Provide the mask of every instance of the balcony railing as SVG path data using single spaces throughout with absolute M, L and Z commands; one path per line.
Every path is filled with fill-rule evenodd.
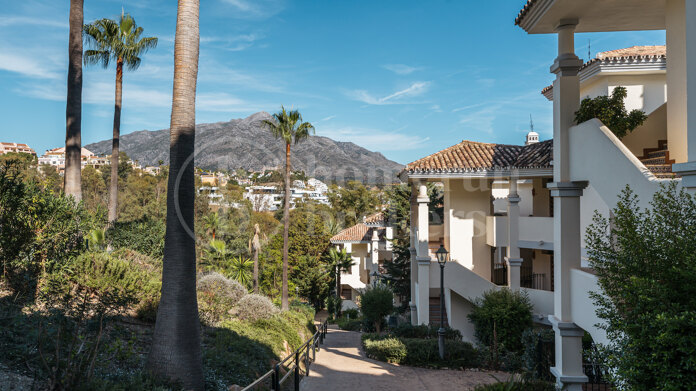
M 520 271 L 521 272 L 520 281 L 520 286 L 526 288 L 542 290 L 548 290 L 546 286 L 546 275 L 543 273 L 533 273 L 532 268 L 530 267 L 522 267 Z M 507 273 L 507 265 L 504 263 L 495 263 L 492 271 L 491 282 L 499 286 L 508 286 Z

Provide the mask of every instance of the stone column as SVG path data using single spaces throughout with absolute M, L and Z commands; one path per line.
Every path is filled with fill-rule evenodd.
M 579 83 L 578 72 L 583 63 L 574 53 L 574 33 L 577 20 L 561 20 L 557 28 L 558 36 L 558 56 L 550 70 L 557 76 L 554 82 L 554 136 L 553 140 L 554 182 L 548 185 L 554 200 L 554 277 L 555 281 L 554 302 L 554 314 L 548 316 L 555 330 L 556 363 L 550 370 L 556 378 L 558 386 L 567 391 L 582 391 L 582 383 L 587 382 L 587 377 L 583 374 L 582 363 L 582 339 L 583 331 L 573 323 L 571 312 L 571 299 L 570 270 L 580 267 L 581 253 L 580 208 L 580 197 L 587 182 L 570 182 L 569 149 L 569 131 L 574 123 L 574 114 L 579 106 Z
M 410 230 L 410 283 L 410 295 L 411 299 L 409 304 L 411 315 L 411 325 L 418 325 L 416 298 L 417 300 L 417 294 L 416 283 L 418 279 L 418 270 L 416 246 L 418 238 L 417 233 L 418 210 L 417 197 L 417 187 L 412 181 L 411 186 L 410 209 L 410 222 L 409 226 Z
M 670 157 L 678 163 L 673 166 L 673 171 L 682 175 L 682 185 L 692 192 L 696 192 L 696 2 L 687 0 L 668 0 L 666 10 L 668 65 L 668 102 L 668 146 Z
M 518 194 L 517 185 L 518 175 L 514 172 L 509 179 L 509 188 L 507 213 L 508 215 L 508 251 L 505 259 L 507 266 L 508 285 L 511 290 L 515 291 L 519 290 L 521 285 L 520 280 L 520 270 L 523 260 L 520 256 L 519 239 L 519 222 L 520 210 L 519 206 L 520 198 Z
M 418 307 L 418 324 L 429 324 L 429 292 L 430 257 L 428 252 L 429 236 L 429 212 L 428 208 L 429 198 L 427 192 L 427 187 L 425 182 L 418 182 L 418 196 L 417 196 L 418 210 L 417 253 L 416 259 L 418 264 L 418 290 L 417 288 L 418 297 L 416 303 Z
M 378 270 L 378 265 L 379 265 L 378 261 L 379 241 L 378 231 L 377 227 L 372 229 L 371 245 L 370 264 L 371 262 L 369 273 L 371 273 Z

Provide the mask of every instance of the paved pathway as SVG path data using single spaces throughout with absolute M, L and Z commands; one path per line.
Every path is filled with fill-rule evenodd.
M 334 326 L 330 326 L 325 342 L 317 354 L 317 358 L 310 368 L 310 376 L 303 380 L 301 390 L 306 391 L 369 391 L 393 390 L 411 391 L 430 390 L 434 391 L 443 390 L 472 390 L 476 385 L 492 383 L 496 381 L 491 375 L 501 380 L 506 379 L 508 375 L 501 372 L 445 370 L 437 370 L 394 365 L 366 358 L 361 348 L 360 333 L 339 330 Z

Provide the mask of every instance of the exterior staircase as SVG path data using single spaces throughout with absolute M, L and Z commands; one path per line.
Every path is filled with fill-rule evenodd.
M 669 156 L 669 152 L 667 149 L 667 140 L 658 140 L 658 148 L 645 148 L 643 152 L 643 156 L 638 159 L 658 178 L 665 178 L 669 179 L 674 178 L 677 176 L 672 171 L 672 166 L 675 162 L 674 160 L 670 160 Z
M 429 297 L 429 319 L 431 325 L 440 326 L 440 297 Z M 444 315 L 444 321 L 443 326 L 448 328 L 448 323 L 447 314 L 445 308 Z

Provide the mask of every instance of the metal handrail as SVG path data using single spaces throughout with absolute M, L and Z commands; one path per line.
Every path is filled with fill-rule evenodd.
M 263 381 L 271 377 L 271 391 L 280 391 L 282 384 L 286 381 L 290 374 L 294 374 L 294 390 L 299 391 L 301 368 L 303 362 L 305 367 L 304 372 L 305 376 L 308 376 L 310 372 L 309 368 L 311 363 L 316 360 L 316 352 L 319 348 L 319 345 L 323 343 L 327 333 L 328 326 L 327 321 L 324 321 L 315 333 L 297 349 L 292 353 L 279 362 L 275 364 L 273 368 L 241 390 L 243 391 L 249 391 L 260 385 Z M 283 364 L 294 358 L 294 363 L 286 368 Z M 287 371 L 281 378 L 281 368 Z M 312 351 L 312 354 L 310 358 L 310 346 Z

